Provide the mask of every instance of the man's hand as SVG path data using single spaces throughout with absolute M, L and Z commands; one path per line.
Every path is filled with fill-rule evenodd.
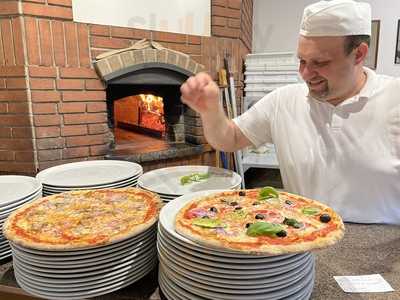
M 180 89 L 182 95 L 181 99 L 183 103 L 184 103 L 197 112 L 201 115 L 204 116 L 215 113 L 220 110 L 219 95 L 219 89 L 217 85 L 207 73 L 203 72 L 191 77 L 184 83 L 182 85 Z

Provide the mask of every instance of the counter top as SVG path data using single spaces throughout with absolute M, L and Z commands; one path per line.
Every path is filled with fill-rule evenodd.
M 363 225 L 346 223 L 346 233 L 344 239 L 334 246 L 327 249 L 315 251 L 316 257 L 316 276 L 315 285 L 311 299 L 320 300 L 338 299 L 362 300 L 366 299 L 371 300 L 400 300 L 400 226 L 382 225 Z M 390 284 L 395 291 L 387 293 L 360 293 L 354 294 L 344 293 L 332 276 L 351 275 L 367 275 L 369 274 L 381 274 L 386 281 Z M 154 270 L 144 278 L 130 286 L 121 290 L 105 295 L 93 298 L 99 300 L 128 300 L 155 300 L 166 299 L 160 294 L 157 283 L 157 270 Z M 0 299 L 34 299 L 17 287 L 12 268 L 11 260 L 0 265 Z

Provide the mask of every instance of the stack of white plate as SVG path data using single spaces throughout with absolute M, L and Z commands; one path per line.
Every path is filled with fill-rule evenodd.
M 43 184 L 43 195 L 46 196 L 60 193 L 72 190 L 101 189 L 106 188 L 113 188 L 136 187 L 138 178 L 143 173 L 143 169 L 139 164 L 127 161 L 111 160 L 99 160 L 95 161 L 87 161 L 71 163 L 60 165 L 46 169 L 38 173 L 36 177 Z
M 157 263 L 156 240 L 156 224 L 145 231 L 131 238 L 109 245 L 88 249 L 69 251 L 48 251 L 29 248 L 10 242 L 13 254 L 14 273 L 18 284 L 26 291 L 35 296 L 51 299 L 79 299 L 101 295 L 123 288 L 142 278 L 152 270 Z
M 157 193 L 164 202 L 168 202 L 180 196 L 195 192 L 207 190 L 216 190 L 223 189 L 227 190 L 240 188 L 242 179 L 240 175 L 230 170 L 207 166 L 200 166 L 193 165 L 189 166 L 181 166 L 158 169 L 147 172 L 138 178 L 138 187 Z M 190 175 L 195 173 L 209 174 L 209 178 L 195 182 L 182 185 L 181 182 L 181 177 Z
M 0 247 L 0 260 L 11 256 L 11 251 L 8 242 L 2 233 L 2 226 L 9 215 L 14 211 L 26 203 L 38 198 L 42 196 L 42 187 L 39 181 L 33 177 L 14 175 L 4 175 L 0 177 Z
M 160 264 L 159 275 L 159 283 L 162 291 L 169 300 L 184 300 L 217 299 L 224 300 L 305 299 L 309 299 L 313 289 L 315 272 L 315 260 L 313 255 L 309 252 L 275 256 L 259 256 L 207 247 L 194 242 L 176 233 L 174 226 L 174 220 L 177 213 L 186 203 L 196 197 L 211 194 L 207 191 L 183 196 L 164 206 L 160 214 L 157 245 Z

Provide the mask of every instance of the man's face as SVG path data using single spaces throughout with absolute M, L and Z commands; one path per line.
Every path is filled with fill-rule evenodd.
M 347 95 L 351 93 L 356 83 L 356 71 L 355 56 L 354 51 L 347 56 L 344 49 L 344 37 L 308 37 L 300 36 L 298 46 L 298 56 L 300 61 L 299 70 L 301 76 L 308 86 L 310 95 L 315 98 L 322 101 L 327 101 L 344 100 Z

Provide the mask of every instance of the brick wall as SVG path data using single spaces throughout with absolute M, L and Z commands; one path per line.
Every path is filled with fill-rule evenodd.
M 205 65 L 206 69 L 216 79 L 217 72 L 223 65 L 224 51 L 231 57 L 239 98 L 241 94 L 243 75 L 242 69 L 243 57 L 251 50 L 251 28 L 252 0 L 212 0 L 212 37 L 206 37 L 110 26 L 76 23 L 72 19 L 72 0 L 22 0 L 20 1 L 1 1 L 0 10 L 0 172 L 30 174 L 48 167 L 67 162 L 91 159 L 102 159 L 108 149 L 112 136 L 107 126 L 106 96 L 103 84 L 93 68 L 92 61 L 98 54 L 110 50 L 128 47 L 144 37 L 159 42 L 164 46 L 188 54 L 196 61 Z

